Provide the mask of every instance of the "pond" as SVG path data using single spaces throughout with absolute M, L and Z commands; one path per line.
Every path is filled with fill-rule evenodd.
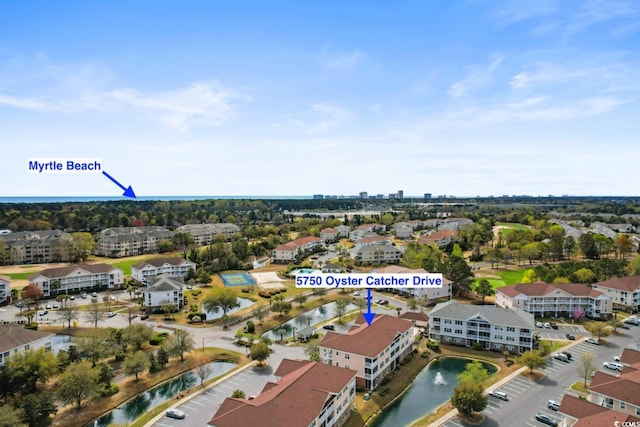
M 147 412 L 159 405 L 171 399 L 179 393 L 192 387 L 200 384 L 200 379 L 192 370 L 172 380 L 166 382 L 142 393 L 131 399 L 116 409 L 113 410 L 87 425 L 86 427 L 106 427 L 112 425 L 128 425 Z M 205 381 L 223 374 L 234 368 L 237 364 L 228 362 L 213 362 L 209 364 L 210 368 L 210 372 Z
M 445 357 L 432 362 L 417 376 L 407 392 L 394 403 L 383 411 L 382 415 L 378 417 L 372 425 L 374 427 L 393 427 L 410 425 L 417 420 L 426 416 L 433 412 L 441 405 L 448 401 L 458 383 L 456 375 L 464 370 L 467 363 L 473 361 L 468 359 L 451 357 Z M 483 367 L 491 374 L 497 372 L 497 366 L 482 362 Z
M 244 298 L 238 298 L 238 302 L 240 303 L 240 306 L 233 309 L 228 312 L 227 315 L 231 315 L 231 314 L 241 310 L 250 306 L 255 303 L 252 300 Z M 223 316 L 223 311 L 220 309 L 217 313 L 212 311 L 205 312 L 207 316 L 207 320 L 218 319 Z
M 283 335 L 283 339 L 292 338 L 294 330 L 298 331 L 305 328 L 336 317 L 335 310 L 336 306 L 336 302 L 331 302 L 309 311 L 288 321 L 279 327 L 285 330 L 287 332 Z M 278 328 L 265 332 L 261 337 L 267 337 L 275 341 L 280 339 L 280 334 L 275 332 Z M 349 303 L 345 312 L 348 312 L 358 308 L 356 305 Z

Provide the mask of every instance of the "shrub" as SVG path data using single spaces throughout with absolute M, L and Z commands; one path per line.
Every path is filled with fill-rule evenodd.
M 100 396 L 102 397 L 106 397 L 114 395 L 118 393 L 119 391 L 119 386 L 116 384 L 110 384 L 109 386 L 105 385 L 100 391 Z
M 255 332 L 255 324 L 251 321 L 247 321 L 246 326 L 247 328 L 247 332 L 252 334 L 253 333 Z
M 483 346 L 482 348 L 482 343 L 478 342 L 475 342 L 472 347 L 474 351 L 475 350 L 482 350 Z

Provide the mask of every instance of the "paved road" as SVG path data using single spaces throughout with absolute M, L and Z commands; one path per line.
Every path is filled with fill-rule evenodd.
M 535 382 L 520 375 L 498 388 L 509 395 L 509 402 L 490 397 L 488 407 L 482 412 L 486 417 L 484 421 L 476 426 L 486 427 L 505 426 L 523 426 L 538 427 L 544 425 L 535 420 L 535 414 L 539 412 L 545 413 L 560 421 L 562 417 L 556 412 L 547 408 L 548 399 L 560 402 L 565 392 L 572 392 L 567 387 L 581 379 L 578 374 L 578 365 L 581 355 L 589 351 L 596 356 L 594 363 L 594 368 L 610 373 L 616 373 L 601 367 L 604 361 L 612 361 L 614 357 L 622 353 L 623 348 L 633 345 L 640 339 L 640 327 L 634 327 L 628 330 L 621 330 L 625 335 L 612 337 L 608 337 L 604 345 L 593 345 L 582 340 L 573 344 L 568 350 L 573 355 L 573 360 L 568 363 L 553 359 L 549 359 L 546 367 L 541 370 L 546 376 L 540 380 Z M 448 427 L 472 427 L 463 421 L 457 416 L 441 425 Z

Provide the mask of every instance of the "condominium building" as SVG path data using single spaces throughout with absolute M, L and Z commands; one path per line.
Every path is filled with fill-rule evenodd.
M 160 308 L 166 305 L 173 305 L 180 309 L 184 306 L 184 296 L 183 292 L 184 286 L 182 282 L 177 278 L 173 278 L 166 274 L 163 274 L 155 277 L 152 282 L 143 292 L 143 298 L 146 312 L 150 312 L 155 308 Z
M 240 227 L 231 223 L 209 223 L 205 224 L 189 224 L 181 226 L 176 229 L 176 232 L 184 233 L 188 233 L 193 236 L 195 244 L 201 246 L 211 244 L 215 236 L 220 235 L 224 236 L 226 239 L 230 239 L 233 234 L 240 232 Z
M 640 274 L 639 276 L 619 277 L 614 277 L 605 281 L 595 283 L 591 286 L 595 290 L 601 292 L 611 298 L 613 309 L 617 309 L 622 310 L 636 312 L 640 310 Z
M 165 228 L 157 226 L 143 226 L 139 227 L 127 227 L 109 228 L 101 231 L 98 236 L 95 254 L 114 258 L 158 252 L 158 243 L 164 240 L 170 240 L 175 233 Z
M 356 370 L 310 361 L 283 359 L 275 373 L 277 381 L 267 383 L 262 392 L 250 400 L 243 398 L 227 397 L 207 425 L 211 427 L 275 427 L 289 426 L 320 427 L 341 427 L 351 414 L 351 406 L 355 403 L 356 389 Z
M 306 255 L 322 248 L 323 246 L 323 242 L 320 238 L 312 236 L 306 236 L 277 246 L 272 252 L 272 256 L 273 262 L 280 263 L 285 263 L 295 261 L 297 257 Z
M 0 366 L 3 366 L 7 358 L 15 354 L 29 349 L 34 350 L 41 348 L 52 349 L 52 343 L 53 333 L 36 330 L 26 329 L 21 325 L 13 324 L 2 324 L 0 327 Z
M 638 361 L 638 356 L 631 356 L 627 354 L 627 358 L 636 363 L 626 364 L 619 375 L 615 376 L 598 370 L 593 377 L 589 386 L 589 401 L 599 406 L 633 416 L 640 417 L 640 364 Z M 624 349 L 627 353 L 634 350 Z M 623 358 L 620 361 L 624 363 Z
M 44 230 L 42 231 L 26 231 L 0 234 L 0 239 L 4 240 L 4 262 L 7 264 L 30 264 L 60 262 L 67 262 L 71 260 L 72 252 L 72 238 L 70 234 L 59 230 Z
M 524 284 L 517 284 L 496 289 L 496 305 L 508 308 L 517 308 L 541 317 L 571 317 L 579 312 L 583 312 L 589 318 L 603 320 L 611 318 L 612 314 L 612 297 L 600 291 L 581 284 L 550 284 L 542 282 Z
M 414 322 L 410 320 L 382 314 L 376 314 L 371 324 L 368 324 L 361 314 L 348 332 L 344 334 L 328 331 L 318 345 L 319 354 L 322 362 L 338 367 L 357 370 L 357 385 L 371 391 L 377 387 L 381 379 L 398 366 L 403 359 L 412 351 Z
M 4 276 L 0 275 L 0 305 L 1 305 L 5 303 L 9 300 L 10 294 L 10 279 L 8 276 Z
M 131 277 L 146 286 L 149 285 L 153 278 L 161 274 L 167 274 L 173 277 L 185 277 L 190 269 L 196 270 L 196 264 L 190 261 L 177 257 L 169 257 L 165 258 L 159 258 L 142 261 L 135 264 L 131 267 Z
M 517 309 L 511 309 L 492 306 L 479 306 L 467 304 L 461 304 L 452 300 L 447 302 L 437 304 L 429 314 L 430 320 L 430 338 L 442 343 L 468 347 L 473 347 L 477 342 L 484 350 L 508 351 L 515 354 L 519 354 L 534 348 L 533 333 L 535 326 L 533 314 Z
M 377 245 L 371 245 L 360 247 L 356 252 L 355 257 L 356 261 L 363 263 L 374 264 L 392 264 L 399 263 L 403 252 L 395 246 L 383 244 L 379 244 Z
M 84 290 L 116 289 L 122 286 L 124 282 L 124 271 L 106 264 L 74 264 L 64 267 L 50 268 L 34 274 L 29 277 L 29 285 L 34 285 L 39 287 L 42 291 L 45 298 L 61 294 L 67 294 L 78 293 Z

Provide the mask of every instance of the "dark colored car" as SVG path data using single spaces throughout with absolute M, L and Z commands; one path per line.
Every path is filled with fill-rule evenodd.
M 142 315 L 140 319 L 143 320 L 147 320 L 149 317 L 149 315 L 147 314 L 143 314 L 145 315 Z
M 556 323 L 552 322 L 551 321 L 550 325 L 552 329 L 558 329 L 558 325 Z
M 323 329 L 334 331 L 335 329 L 335 325 L 331 324 L 325 324 L 324 326 L 323 324 Z
M 535 419 L 540 422 L 553 427 L 557 427 L 558 423 L 555 419 L 548 415 L 544 413 L 540 413 L 536 414 Z
M 574 340 L 576 339 L 574 335 L 570 334 L 566 334 L 566 338 L 569 340 Z

